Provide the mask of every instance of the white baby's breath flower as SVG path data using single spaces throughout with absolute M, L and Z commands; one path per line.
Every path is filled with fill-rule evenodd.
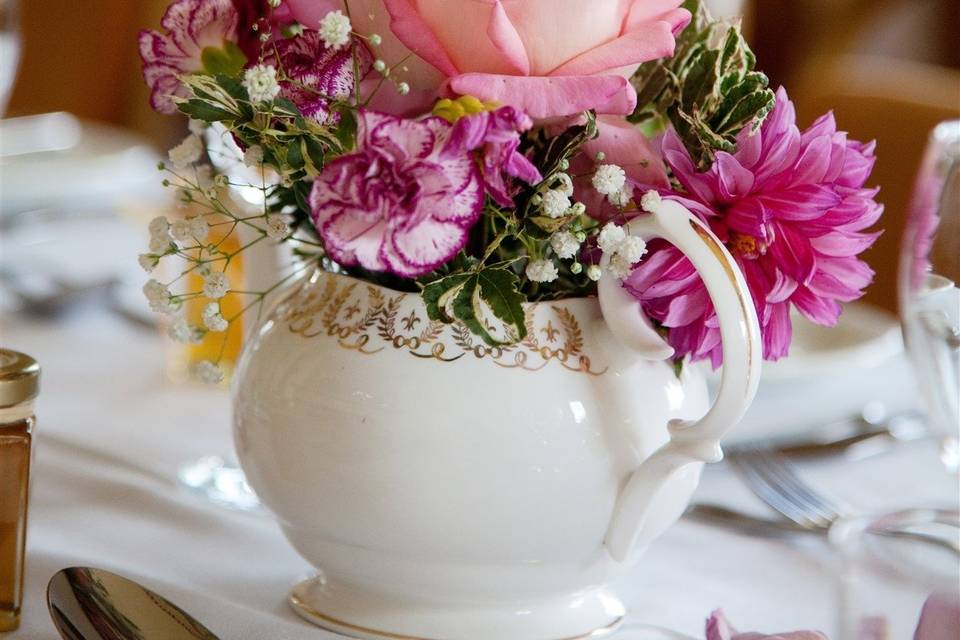
M 189 324 L 184 316 L 178 316 L 171 324 L 168 329 L 168 335 L 172 341 L 185 344 L 196 343 L 201 341 L 203 332 L 200 328 Z
M 376 59 L 373 64 L 373 69 L 379 73 L 383 73 L 387 68 L 386 62 L 381 59 Z
M 659 193 L 654 190 L 647 190 L 641 198 L 641 208 L 645 211 L 651 212 L 660 205 L 662 201 Z
M 608 222 L 603 228 L 597 237 L 598 245 L 602 252 L 606 254 L 611 254 L 615 253 L 620 245 L 626 237 L 626 233 L 624 229 L 612 222 Z
M 597 281 L 601 278 L 602 274 L 601 268 L 597 265 L 591 265 L 586 269 L 586 274 L 589 279 L 593 281 Z
M 319 27 L 320 36 L 326 47 L 336 50 L 346 46 L 350 40 L 350 34 L 352 30 L 350 19 L 339 10 L 329 12 L 320 22 Z
M 604 164 L 598 166 L 592 178 L 592 184 L 597 191 L 604 195 L 609 195 L 614 194 L 623 189 L 626 179 L 626 175 L 624 171 L 620 166 L 613 164 Z
M 215 182 L 214 181 L 215 173 L 213 167 L 209 164 L 205 164 L 195 167 L 195 175 L 197 184 L 201 189 L 206 190 L 214 186 Z
M 169 159 L 174 168 L 181 170 L 199 161 L 203 153 L 204 149 L 203 141 L 198 135 L 190 134 L 177 145 L 170 149 L 168 153 Z
M 279 94 L 280 90 L 276 75 L 276 68 L 271 65 L 257 64 L 247 69 L 244 74 L 243 83 L 244 88 L 247 90 L 250 100 L 255 103 L 266 102 L 272 100 Z
M 216 364 L 208 360 L 204 360 L 197 363 L 194 367 L 194 374 L 199 381 L 208 384 L 218 384 L 223 380 L 224 374 L 221 368 Z
M 143 253 L 138 256 L 138 262 L 141 267 L 146 273 L 150 273 L 155 269 L 159 262 L 159 256 L 151 253 Z
M 269 214 L 266 218 L 265 223 L 267 236 L 274 239 L 278 239 L 286 237 L 289 234 L 290 230 L 289 226 L 284 216 L 280 214 Z
M 574 194 L 574 189 L 572 180 L 568 174 L 564 172 L 556 174 L 554 177 L 561 185 L 553 187 L 562 191 L 566 196 L 570 197 Z
M 629 236 L 621 242 L 616 251 L 616 256 L 621 257 L 631 265 L 640 261 L 647 250 L 645 241 L 641 238 L 636 236 Z
M 205 307 L 202 313 L 202 320 L 207 329 L 214 332 L 220 332 L 224 331 L 228 328 L 229 324 L 222 314 L 219 303 L 214 302 L 210 302 Z
M 408 82 L 402 81 L 397 84 L 397 90 L 400 95 L 408 95 L 410 92 L 410 86 Z
M 581 244 L 573 233 L 566 231 L 561 231 L 554 234 L 551 238 L 551 246 L 556 254 L 561 259 L 570 259 L 576 256 Z
M 200 243 L 202 243 L 208 237 L 210 229 L 209 225 L 203 216 L 196 216 L 191 218 L 187 219 L 190 235 Z
M 628 205 L 632 197 L 632 195 L 627 187 L 607 196 L 607 200 L 613 205 L 619 207 L 624 207 Z
M 188 124 L 188 128 L 191 133 L 198 136 L 202 136 L 208 125 L 207 123 L 201 120 L 197 119 L 189 119 Z
M 150 279 L 143 287 L 143 292 L 151 308 L 154 312 L 167 314 L 175 312 L 180 306 L 173 298 L 167 286 L 154 279 Z
M 571 206 L 571 202 L 569 198 L 562 190 L 556 189 L 551 189 L 542 194 L 542 199 L 540 205 L 542 213 L 548 217 L 553 218 L 557 218 L 562 217 Z
M 204 276 L 203 289 L 203 294 L 207 297 L 213 299 L 219 299 L 225 296 L 229 289 L 230 285 L 229 280 L 224 272 L 217 271 L 213 271 Z
M 533 282 L 542 283 L 546 283 L 551 282 L 557 279 L 559 274 L 556 266 L 551 260 L 537 260 L 529 262 L 526 267 L 525 272 L 528 279 Z
M 168 251 L 171 245 L 171 240 L 169 235 L 170 225 L 168 220 L 164 216 L 159 216 L 152 219 L 148 226 L 150 236 L 149 245 L 150 252 L 154 254 L 163 254 Z
M 624 279 L 629 275 L 632 269 L 632 264 L 624 258 L 624 256 L 618 253 L 611 258 L 607 268 L 610 274 L 619 279 Z
M 581 202 L 575 202 L 570 208 L 567 212 L 567 215 L 575 216 L 579 216 L 583 215 L 586 211 L 586 205 Z
M 189 241 L 191 236 L 188 222 L 182 218 L 178 220 L 174 221 L 170 228 L 170 234 L 179 246 L 184 247 Z
M 378 34 L 375 33 L 370 35 L 368 39 L 369 43 L 373 46 L 380 46 L 382 43 L 382 37 Z
M 258 145 L 252 145 L 244 152 L 243 163 L 248 167 L 253 168 L 257 168 L 263 163 L 264 155 L 264 151 L 262 147 Z
M 268 0 L 268 4 L 273 8 L 279 8 L 281 4 L 281 0 Z

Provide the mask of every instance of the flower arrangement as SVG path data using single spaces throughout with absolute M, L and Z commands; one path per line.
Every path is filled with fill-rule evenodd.
M 173 337 L 188 341 L 210 332 L 229 332 L 238 316 L 223 317 L 217 301 L 228 293 L 252 296 L 252 307 L 266 292 L 235 291 L 224 273 L 234 256 L 209 234 L 213 225 L 254 235 L 241 249 L 263 240 L 289 243 L 300 269 L 313 264 L 404 291 L 420 291 L 432 319 L 460 323 L 491 346 L 524 338 L 523 302 L 593 294 L 600 277 L 619 278 L 675 350 L 676 356 L 722 363 L 716 315 L 704 287 L 689 261 L 664 241 L 645 242 L 625 233 L 622 224 L 643 213 L 642 196 L 650 191 L 680 202 L 710 225 L 742 268 L 759 313 L 766 359 L 787 355 L 791 334 L 790 308 L 821 324 L 834 324 L 844 303 L 859 297 L 874 274 L 859 256 L 879 235 L 868 231 L 882 213 L 874 189 L 864 187 L 874 162 L 873 145 L 848 140 L 829 113 L 801 132 L 786 90 L 771 91 L 736 23 L 713 20 L 698 0 L 599 0 L 595 2 L 431 0 L 174 0 L 162 21 L 162 31 L 143 31 L 139 39 L 144 75 L 157 111 L 189 115 L 191 134 L 169 153 L 167 183 L 201 214 L 172 222 L 160 217 L 150 224 L 151 246 L 139 259 L 148 272 L 170 256 L 185 260 L 186 267 L 172 283 L 152 280 L 143 288 L 153 310 L 173 315 Z M 218 138 L 242 154 L 241 170 L 217 174 L 204 160 L 207 141 Z M 254 214 L 233 212 L 220 195 L 228 185 L 254 190 L 263 209 Z M 185 299 L 208 299 L 199 327 L 177 316 Z M 176 291 L 190 273 L 202 276 L 201 291 Z M 205 362 L 201 371 L 210 381 L 221 377 L 217 362 Z

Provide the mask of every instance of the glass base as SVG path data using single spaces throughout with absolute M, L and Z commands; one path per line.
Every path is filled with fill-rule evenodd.
M 178 474 L 179 483 L 192 492 L 219 506 L 244 511 L 255 511 L 262 508 L 256 495 L 247 483 L 242 469 L 235 464 L 226 462 L 220 456 L 206 456 L 181 468 Z
M 16 630 L 20 624 L 20 615 L 19 610 L 15 611 L 0 610 L 0 633 Z

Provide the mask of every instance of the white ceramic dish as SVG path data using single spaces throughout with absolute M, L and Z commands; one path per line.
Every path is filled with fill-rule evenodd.
M 790 356 L 779 361 L 764 363 L 758 394 L 743 420 L 727 437 L 728 444 L 799 435 L 830 422 L 858 415 L 869 405 L 881 404 L 888 414 L 913 408 L 915 395 L 911 372 L 904 356 L 899 323 L 895 314 L 865 303 L 853 303 L 846 306 L 837 327 L 820 327 L 798 316 L 794 318 L 794 337 Z M 719 377 L 713 373 L 710 378 L 711 386 L 715 387 Z
M 155 167 L 160 156 L 140 138 L 122 129 L 106 125 L 80 121 L 68 114 L 56 113 L 0 121 L 0 138 L 6 139 L 0 146 L 0 174 L 2 181 L 0 192 L 0 214 L 4 217 L 38 209 L 70 210 L 103 210 L 129 200 L 141 201 L 153 197 L 162 197 L 164 192 L 160 182 L 163 177 Z

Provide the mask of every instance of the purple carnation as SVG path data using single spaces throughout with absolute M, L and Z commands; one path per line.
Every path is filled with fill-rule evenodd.
M 542 180 L 540 172 L 518 149 L 520 141 L 520 133 L 531 128 L 534 123 L 527 115 L 512 107 L 507 106 L 488 112 L 484 112 L 461 118 L 455 124 L 448 145 L 458 153 L 480 149 L 482 153 L 482 174 L 487 191 L 499 205 L 512 208 L 516 189 L 509 185 L 505 176 L 517 178 L 534 185 Z
M 308 30 L 299 36 L 278 41 L 276 47 L 280 62 L 287 80 L 281 81 L 281 95 L 295 103 L 303 115 L 325 124 L 336 123 L 336 114 L 330 112 L 330 101 L 348 98 L 355 88 L 354 47 L 332 49 L 325 47 L 318 31 Z M 372 57 L 363 45 L 357 45 L 356 49 L 358 74 L 362 77 L 372 68 Z
M 452 126 L 438 116 L 415 121 L 371 111 L 359 113 L 357 151 L 329 162 L 314 183 L 311 194 L 312 219 L 331 258 L 346 266 L 358 265 L 373 271 L 387 271 L 409 279 L 431 272 L 455 256 L 466 243 L 470 229 L 480 216 L 484 195 L 483 183 L 473 155 L 448 147 Z
M 176 0 L 168 8 L 160 23 L 167 33 L 150 30 L 141 31 L 138 40 L 145 81 L 151 91 L 151 106 L 158 112 L 169 114 L 175 113 L 177 109 L 172 97 L 176 95 L 186 97 L 187 93 L 178 76 L 197 72 L 202 69 L 201 53 L 207 47 L 222 48 L 225 41 L 236 41 L 238 15 L 230 0 Z
M 858 299 L 872 279 L 873 271 L 857 256 L 871 245 L 880 234 L 863 232 L 880 217 L 883 208 L 874 199 L 878 190 L 863 188 L 874 164 L 874 145 L 848 140 L 846 133 L 838 131 L 832 114 L 827 113 L 801 134 L 795 123 L 795 109 L 783 89 L 778 90 L 776 105 L 757 133 L 744 129 L 739 135 L 735 154 L 718 152 L 710 170 L 700 173 L 676 133 L 670 131 L 663 141 L 663 157 L 686 192 L 661 191 L 663 197 L 679 201 L 705 221 L 730 250 L 744 274 L 758 312 L 763 339 L 764 357 L 773 360 L 787 355 L 792 335 L 790 305 L 812 321 L 824 325 L 836 324 L 842 303 Z M 695 359 L 710 357 L 715 367 L 722 362 L 719 325 L 704 285 L 691 264 L 677 249 L 663 242 L 651 242 L 649 255 L 623 283 L 640 302 L 646 314 L 668 328 L 668 341 L 680 357 L 689 354 Z

